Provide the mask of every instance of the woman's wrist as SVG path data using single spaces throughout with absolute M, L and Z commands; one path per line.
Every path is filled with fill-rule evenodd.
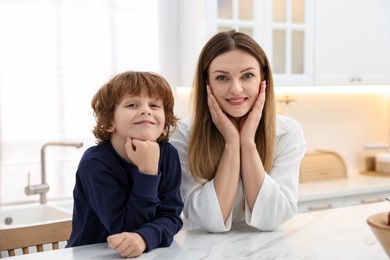
M 254 140 L 241 140 L 240 145 L 241 151 L 244 150 L 251 150 L 251 149 L 257 152 L 257 148 L 256 144 Z

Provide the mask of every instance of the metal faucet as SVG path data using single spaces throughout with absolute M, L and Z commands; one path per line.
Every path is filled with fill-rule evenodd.
M 45 153 L 46 147 L 51 146 L 70 146 L 78 148 L 80 148 L 84 145 L 81 141 L 80 143 L 74 142 L 49 142 L 44 144 L 41 148 L 41 184 L 34 185 L 30 185 L 30 174 L 29 172 L 28 179 L 28 184 L 25 188 L 25 194 L 28 195 L 40 194 L 40 204 L 46 204 L 47 200 L 46 193 L 50 190 L 49 186 L 46 182 L 46 164 Z

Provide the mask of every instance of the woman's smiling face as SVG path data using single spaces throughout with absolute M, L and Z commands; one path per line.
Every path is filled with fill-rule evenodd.
M 234 118 L 238 119 L 248 113 L 252 108 L 260 91 L 261 74 L 259 62 L 250 54 L 244 51 L 238 49 L 229 51 L 218 56 L 211 62 L 209 69 L 209 82 L 212 92 L 221 108 L 224 112 Z

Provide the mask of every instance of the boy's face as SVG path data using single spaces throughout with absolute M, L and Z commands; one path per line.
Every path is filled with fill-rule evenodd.
M 112 134 L 112 138 L 120 137 L 119 138 L 125 141 L 127 137 L 142 140 L 156 141 L 163 131 L 165 122 L 165 114 L 162 101 L 150 97 L 143 90 L 140 96 L 125 96 L 115 108 L 114 119 L 111 127 L 109 130 Z

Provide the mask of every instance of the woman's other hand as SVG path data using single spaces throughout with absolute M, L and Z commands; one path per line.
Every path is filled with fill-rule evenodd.
M 248 142 L 254 142 L 255 140 L 255 135 L 262 116 L 262 114 L 265 102 L 266 81 L 265 80 L 260 83 L 260 89 L 259 94 L 255 102 L 251 111 L 246 115 L 240 119 L 239 123 L 240 135 L 240 139 L 241 143 Z

